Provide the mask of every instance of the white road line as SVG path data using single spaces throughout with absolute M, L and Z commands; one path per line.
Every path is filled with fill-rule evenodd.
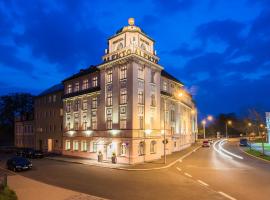
M 221 155 L 222 155 L 227 158 L 232 159 L 232 157 L 224 153 L 218 149 L 217 150 L 216 144 L 220 142 L 222 140 L 217 140 L 219 141 L 216 141 L 213 145 L 214 150 L 220 154 Z
M 240 159 L 243 159 L 243 157 L 235 154 L 223 148 L 223 145 L 228 141 L 226 140 L 222 140 L 219 144 L 219 146 L 220 150 L 230 155 Z
M 197 180 L 199 183 L 205 186 L 210 186 L 208 184 L 200 180 Z
M 236 200 L 236 198 L 232 197 L 229 195 L 223 192 L 219 191 L 218 193 L 231 200 Z
M 178 171 L 182 171 L 181 168 L 177 167 L 176 167 Z
M 190 177 L 191 177 L 193 176 L 187 173 L 183 173 L 187 176 Z

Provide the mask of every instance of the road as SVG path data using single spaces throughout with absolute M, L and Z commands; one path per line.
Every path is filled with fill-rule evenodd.
M 77 164 L 56 161 L 45 159 L 33 161 L 34 166 L 33 170 L 20 173 L 21 175 L 50 184 L 77 191 L 109 199 L 178 199 L 201 200 L 238 199 L 254 199 L 263 200 L 269 199 L 270 193 L 270 164 L 254 159 L 242 154 L 235 143 L 225 145 L 226 149 L 242 155 L 245 159 L 226 159 L 212 148 L 201 148 L 182 161 L 167 169 L 151 171 L 126 171 L 102 168 Z

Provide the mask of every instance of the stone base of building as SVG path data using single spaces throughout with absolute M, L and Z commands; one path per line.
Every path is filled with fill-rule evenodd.
M 62 154 L 67 156 L 85 158 L 96 160 L 100 159 L 100 161 L 105 162 L 112 162 L 112 159 L 115 155 L 117 163 L 126 164 L 135 164 L 160 159 L 164 154 L 163 137 L 147 138 L 131 138 L 111 138 L 93 137 L 89 138 L 81 137 L 64 137 L 63 141 L 63 145 L 64 149 Z M 190 146 L 194 141 L 190 139 L 192 138 L 185 135 L 178 138 L 167 137 L 166 139 L 168 143 L 166 145 L 166 154 L 168 155 L 174 152 L 180 151 Z

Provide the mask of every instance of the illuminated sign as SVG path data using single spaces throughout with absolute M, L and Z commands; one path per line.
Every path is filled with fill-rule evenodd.
M 154 63 L 158 63 L 158 58 L 156 58 L 156 57 L 145 52 L 141 50 L 136 48 L 136 49 L 132 51 L 131 49 L 126 49 L 119 52 L 117 52 L 113 54 L 105 56 L 104 57 L 104 62 L 108 62 L 113 60 L 127 56 L 133 53 L 150 61 Z

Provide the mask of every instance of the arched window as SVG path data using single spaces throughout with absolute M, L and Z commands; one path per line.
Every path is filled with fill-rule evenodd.
M 150 148 L 150 153 L 153 153 L 151 154 L 156 153 L 156 141 L 152 140 L 154 141 L 151 141 Z
M 119 50 L 123 48 L 123 43 L 119 43 L 117 46 L 117 49 L 115 50 Z
M 140 142 L 138 148 L 138 155 L 140 156 L 145 154 L 145 146 L 144 142 Z
M 156 104 L 155 95 L 153 93 L 151 96 L 151 106 L 156 106 Z
M 144 43 L 141 44 L 141 49 L 144 50 L 146 50 L 146 47 Z

